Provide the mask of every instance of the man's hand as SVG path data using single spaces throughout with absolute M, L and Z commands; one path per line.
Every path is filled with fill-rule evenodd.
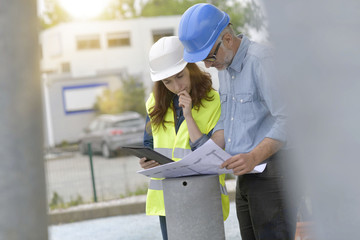
M 232 169 L 233 169 L 234 173 L 234 175 L 242 175 L 250 172 L 255 168 L 256 164 L 254 157 L 252 153 L 247 153 L 243 154 L 238 154 L 233 156 L 225 161 L 221 166 L 221 168 Z
M 233 156 L 225 161 L 221 166 L 221 168 L 233 169 L 235 175 L 242 175 L 250 172 L 254 169 L 256 165 L 260 164 L 274 154 L 282 147 L 283 143 L 277 140 L 269 138 L 264 138 L 251 152 L 242 154 L 238 154 Z
M 140 164 L 142 168 L 147 169 L 155 167 L 160 165 L 159 163 L 153 160 L 147 161 L 147 158 L 143 157 L 144 158 L 140 158 L 139 163 Z

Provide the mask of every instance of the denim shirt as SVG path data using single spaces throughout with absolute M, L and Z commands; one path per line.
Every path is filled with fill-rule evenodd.
M 175 110 L 176 115 L 175 128 L 176 134 L 182 123 L 185 119 L 183 115 L 183 112 L 182 107 L 179 106 L 179 97 L 176 95 L 173 100 L 173 102 Z M 143 145 L 146 147 L 152 148 L 153 150 L 153 139 L 152 135 L 145 130 L 144 132 L 144 136 Z M 190 145 L 192 150 L 194 150 L 201 145 L 200 143 L 200 139 L 203 141 L 203 140 L 206 136 L 207 140 L 212 134 L 213 130 L 212 130 L 208 133 L 210 134 L 205 135 L 201 138 L 197 141 L 195 143 L 197 144 L 193 144 L 190 140 Z M 149 116 L 147 115 L 145 127 L 147 124 L 150 120 Z
M 250 41 L 246 36 L 240 35 L 242 39 L 240 46 L 229 67 L 219 72 L 219 78 L 220 84 L 219 91 L 222 109 L 220 119 L 214 129 L 214 132 L 223 129 L 225 141 L 225 150 L 232 155 L 249 152 L 259 144 L 266 137 L 286 142 L 286 125 L 285 102 L 281 100 L 279 92 L 280 88 L 276 83 L 276 79 L 274 75 L 273 56 L 271 49 L 263 45 Z

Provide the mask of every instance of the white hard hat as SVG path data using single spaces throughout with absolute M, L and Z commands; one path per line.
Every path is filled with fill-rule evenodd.
M 182 44 L 177 36 L 171 36 L 169 37 L 164 37 L 158 40 L 151 48 L 149 53 L 149 57 L 150 73 L 152 81 L 157 81 L 165 79 L 178 73 L 184 69 L 187 64 L 183 59 L 184 48 Z

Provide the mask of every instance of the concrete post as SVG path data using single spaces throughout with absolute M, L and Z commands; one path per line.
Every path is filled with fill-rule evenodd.
M 177 178 L 165 179 L 163 181 L 164 197 L 166 214 L 167 230 L 169 240 L 181 240 L 185 239 L 198 240 L 208 239 L 217 240 L 221 240 L 225 239 L 225 235 L 221 200 L 221 196 L 219 178 L 217 175 L 205 175 L 203 176 L 197 176 Z
M 46 195 L 43 154 L 43 138 L 41 98 L 39 68 L 38 26 L 36 0 L 0 0 L 0 124 L 0 234 L 0 239 L 13 240 L 42 240 L 47 239 Z
M 360 1 L 356 0 L 345 1 L 327 0 L 311 1 L 313 0 L 289 1 L 273 0 L 275 1 L 262 1 L 266 4 L 269 21 L 271 41 L 277 49 L 279 75 L 281 80 L 280 86 L 287 86 L 284 92 L 289 95 L 288 106 L 290 113 L 289 129 L 291 134 L 288 139 L 290 144 L 294 149 L 292 160 L 295 164 L 296 182 L 299 182 L 306 191 L 311 203 L 313 227 L 311 239 L 324 240 L 353 239 L 360 239 L 360 189 L 358 185 L 360 179 L 359 175 L 360 117 L 359 105 L 360 101 L 360 46 Z

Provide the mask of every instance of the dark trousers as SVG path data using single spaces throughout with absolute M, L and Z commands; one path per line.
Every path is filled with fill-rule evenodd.
M 163 240 L 168 240 L 167 231 L 166 221 L 166 217 L 164 216 L 159 216 L 161 230 L 163 238 Z
M 278 154 L 267 160 L 267 166 L 263 173 L 255 174 L 247 174 L 238 177 L 236 189 L 236 207 L 242 240 L 292 240 L 295 238 L 296 223 L 296 216 L 298 203 L 296 191 L 292 191 L 292 179 L 287 178 L 286 172 L 282 171 L 284 169 L 282 163 L 284 159 Z M 291 184 L 287 186 L 283 183 Z M 290 167 L 287 172 L 291 171 Z

